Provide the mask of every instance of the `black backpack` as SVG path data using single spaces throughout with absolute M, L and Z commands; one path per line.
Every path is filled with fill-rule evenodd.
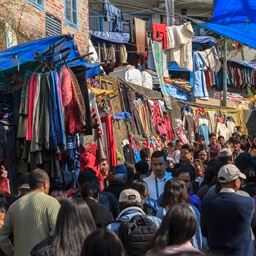
M 116 220 L 115 221 L 121 222 L 118 232 L 118 235 L 122 242 L 128 256 L 135 256 L 139 255 L 140 252 L 145 246 L 152 238 L 156 232 L 157 228 L 153 221 L 147 218 L 147 215 L 134 215 L 131 220 L 122 219 Z

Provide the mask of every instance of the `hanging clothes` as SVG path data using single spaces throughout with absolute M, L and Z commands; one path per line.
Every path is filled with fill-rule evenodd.
M 191 113 L 187 112 L 184 113 L 183 125 L 185 129 L 185 130 L 187 133 L 187 137 L 190 142 L 194 142 L 195 140 L 196 124 L 194 118 Z
M 204 99 L 208 99 L 209 97 L 208 91 L 206 87 L 206 84 L 204 72 L 205 70 L 206 72 L 207 68 L 204 62 L 198 52 L 193 52 L 193 56 L 194 72 L 193 70 L 194 84 L 193 91 L 194 97 Z
M 167 29 L 166 24 L 162 24 L 152 23 L 153 32 L 154 40 L 156 41 L 160 41 L 161 39 L 162 43 L 162 49 L 167 49 Z
M 206 145 L 209 145 L 210 144 L 209 140 L 209 136 L 210 132 L 209 127 L 205 124 L 201 124 L 200 126 L 199 124 L 198 132 L 199 134 L 204 136 Z
M 139 19 L 135 17 L 134 17 L 135 35 L 136 40 L 137 54 L 140 55 L 144 55 L 146 51 L 146 22 L 143 20 Z
M 194 34 L 193 28 L 190 22 L 187 22 L 182 25 L 178 26 L 173 26 L 167 27 L 167 40 L 168 44 L 167 49 L 169 49 L 169 56 L 168 60 L 171 61 L 175 61 L 178 65 L 178 66 L 186 69 L 192 72 L 193 71 L 192 52 L 192 38 Z
M 224 119 L 220 118 L 217 119 L 216 135 L 217 137 L 219 136 L 223 136 L 225 141 L 229 141 L 228 140 L 230 136 L 230 132 L 226 126 L 224 122 Z
M 105 123 L 106 129 L 107 146 L 108 156 L 109 165 L 112 166 L 116 166 L 117 164 L 116 147 L 116 146 L 113 133 L 113 123 L 111 119 L 111 115 L 109 114 L 104 115 L 106 116 L 101 117 L 101 122 L 104 123 Z

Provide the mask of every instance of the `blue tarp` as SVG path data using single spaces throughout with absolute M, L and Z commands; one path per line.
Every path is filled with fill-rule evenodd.
M 256 69 L 256 63 L 252 62 L 245 61 L 235 60 L 231 60 L 233 61 L 228 61 L 228 64 L 232 64 L 230 65 L 234 64 L 241 65 L 241 66 L 253 69 Z
M 99 67 L 99 63 L 95 64 L 89 64 L 83 59 L 79 59 L 72 63 L 72 60 L 80 56 L 75 43 L 72 35 L 60 35 L 36 40 L 12 47 L 0 52 L 0 78 L 10 75 L 17 72 L 23 68 L 25 72 L 29 70 L 34 71 L 40 64 L 40 60 L 50 60 L 54 62 L 56 61 L 65 59 L 65 63 L 74 66 L 75 62 L 78 65 L 83 65 L 91 71 L 95 70 L 95 73 L 98 72 Z M 47 51 L 53 47 L 54 47 L 51 51 Z M 63 64 L 63 61 L 59 62 Z
M 123 44 L 124 43 L 128 43 L 130 37 L 129 33 L 111 32 L 94 31 L 90 30 L 90 35 L 93 37 L 100 39 L 105 40 L 110 42 Z
M 256 28 L 256 0 L 215 0 L 214 3 L 212 16 L 208 22 L 202 25 L 206 28 L 216 33 L 240 42 L 253 48 L 256 48 L 256 38 L 255 34 Z
M 207 49 L 212 47 L 216 45 L 217 43 L 214 37 L 210 36 L 193 36 L 192 41 L 192 46 L 193 50 L 197 50 L 201 49 L 204 44 L 205 47 L 205 44 Z

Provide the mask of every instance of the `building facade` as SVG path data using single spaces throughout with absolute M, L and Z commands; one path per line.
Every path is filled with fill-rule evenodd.
M 88 0 L 26 0 L 22 1 L 18 0 L 3 0 L 0 4 L 0 20 L 1 24 L 0 29 L 1 34 L 6 39 L 0 41 L 0 46 L 1 50 L 11 46 L 35 39 L 62 34 L 74 34 L 75 42 L 77 43 L 79 51 L 83 54 L 87 52 L 88 40 Z

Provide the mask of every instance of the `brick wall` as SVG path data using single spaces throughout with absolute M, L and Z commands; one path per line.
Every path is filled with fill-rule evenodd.
M 1 25 L 4 26 L 4 22 L 8 22 L 8 23 L 13 29 L 16 33 L 18 38 L 18 43 L 21 43 L 35 39 L 46 37 L 45 21 L 46 17 L 46 12 L 52 15 L 61 20 L 62 26 L 62 34 L 74 34 L 74 38 L 79 50 L 81 54 L 85 54 L 88 50 L 88 34 L 89 36 L 88 28 L 88 24 L 89 20 L 88 15 L 88 0 L 78 0 L 78 29 L 74 28 L 64 22 L 64 0 L 44 0 L 44 9 L 43 11 L 32 5 L 27 2 L 27 0 L 4 0 L 0 5 L 0 20 L 1 21 L 0 28 L 1 32 Z M 0 44 L 0 49 L 4 46 Z

